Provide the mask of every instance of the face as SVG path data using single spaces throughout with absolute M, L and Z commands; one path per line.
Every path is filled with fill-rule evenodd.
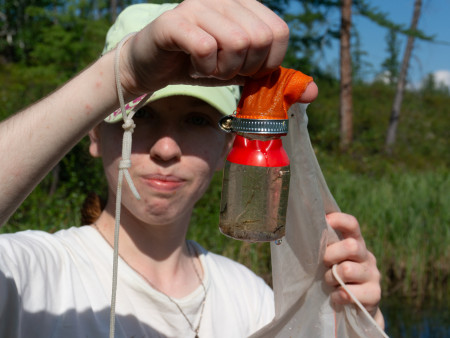
M 201 100 L 185 96 L 176 96 L 155 101 L 142 108 L 133 118 L 136 126 L 133 136 L 133 142 L 131 158 L 132 166 L 128 170 L 141 197 L 140 201 L 136 200 L 124 179 L 122 196 L 123 212 L 142 222 L 155 225 L 172 223 L 184 219 L 188 222 L 193 206 L 206 190 L 214 172 L 220 168 L 231 144 L 231 137 L 218 129 L 217 123 L 221 115 L 216 109 Z M 90 151 L 92 155 L 102 157 L 109 188 L 109 204 L 114 205 L 117 183 L 118 169 L 121 153 L 123 130 L 120 123 L 114 124 L 103 123 L 90 133 L 91 141 Z

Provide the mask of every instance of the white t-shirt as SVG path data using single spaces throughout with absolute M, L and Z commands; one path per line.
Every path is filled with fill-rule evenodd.
M 93 227 L 86 226 L 60 231 L 52 235 L 42 231 L 28 231 L 0 236 L 0 337 L 77 337 L 108 337 L 112 271 L 112 248 Z M 262 280 L 245 267 L 229 259 L 207 251 L 195 243 L 204 271 L 204 283 L 207 290 L 207 296 L 199 336 L 203 338 L 223 338 L 246 337 L 271 321 L 274 315 L 273 292 Z M 154 289 L 135 271 L 123 261 L 119 260 L 119 272 L 116 314 L 116 337 L 195 337 L 187 321 L 173 303 L 163 294 Z M 204 293 L 200 285 L 196 290 L 186 297 L 175 300 L 196 328 Z

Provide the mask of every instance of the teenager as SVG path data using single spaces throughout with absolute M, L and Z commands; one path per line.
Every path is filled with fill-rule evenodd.
M 102 121 L 119 107 L 114 78 L 114 45 L 131 31 L 120 25 L 127 23 L 137 24 L 143 17 L 147 20 L 144 28 L 125 43 L 120 54 L 119 72 L 126 102 L 146 93 L 155 93 L 136 114 L 129 174 L 142 199 L 136 200 L 127 184 L 123 185 L 116 319 L 116 337 L 246 337 L 271 321 L 274 313 L 273 294 L 260 278 L 239 264 L 210 252 L 185 238 L 193 206 L 205 191 L 214 172 L 221 168 L 232 139 L 217 128 L 217 120 L 236 105 L 236 89 L 228 85 L 244 83 L 246 77 L 263 75 L 279 66 L 284 56 L 288 40 L 288 28 L 280 18 L 257 1 L 219 0 L 187 0 L 175 7 L 144 5 L 131 7 L 122 14 L 108 34 L 105 54 L 90 67 L 53 94 L 2 123 L 0 127 L 0 152 L 5 160 L 1 173 L 0 214 L 4 223 L 33 188 L 57 162 L 81 137 L 89 132 L 91 155 L 102 158 L 109 189 L 107 204 L 96 221 L 88 226 L 60 231 L 54 234 L 32 231 L 0 236 L 0 335 L 11 337 L 99 337 L 108 335 L 116 190 L 123 135 L 122 123 L 111 123 Z M 355 217 L 335 212 L 326 217 L 332 227 L 346 234 L 345 239 L 328 247 L 323 261 L 328 267 L 338 263 L 338 271 L 357 297 L 381 325 L 379 273 L 373 256 L 366 248 Z M 317 88 L 312 81 L 301 97 L 301 102 L 310 102 L 317 96 Z M 336 286 L 331 299 L 337 303 L 351 302 L 346 293 Z M 338 286 L 329 270 L 324 277 L 328 284 Z M 222 85 L 216 88 L 187 85 Z

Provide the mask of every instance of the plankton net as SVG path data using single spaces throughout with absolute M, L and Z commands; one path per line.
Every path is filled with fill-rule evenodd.
M 287 214 L 286 235 L 280 244 L 271 243 L 273 285 L 275 297 L 275 318 L 270 324 L 251 336 L 251 338 L 320 337 L 387 337 L 371 318 L 354 304 L 337 307 L 331 304 L 330 297 L 331 288 L 323 280 L 326 269 L 323 263 L 323 255 L 327 244 L 338 240 L 338 234 L 326 223 L 325 214 L 339 211 L 339 207 L 329 190 L 318 163 L 310 141 L 307 126 L 308 118 L 306 112 L 307 104 L 297 104 L 292 105 L 289 111 L 289 132 L 283 141 L 291 162 L 291 174 Z

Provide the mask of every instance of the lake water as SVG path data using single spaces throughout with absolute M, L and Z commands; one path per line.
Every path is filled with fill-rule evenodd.
M 419 309 L 414 306 L 401 301 L 383 301 L 381 308 L 386 320 L 386 333 L 392 338 L 397 337 L 420 338 L 450 338 L 450 310 L 448 305 L 440 304 L 429 304 Z

